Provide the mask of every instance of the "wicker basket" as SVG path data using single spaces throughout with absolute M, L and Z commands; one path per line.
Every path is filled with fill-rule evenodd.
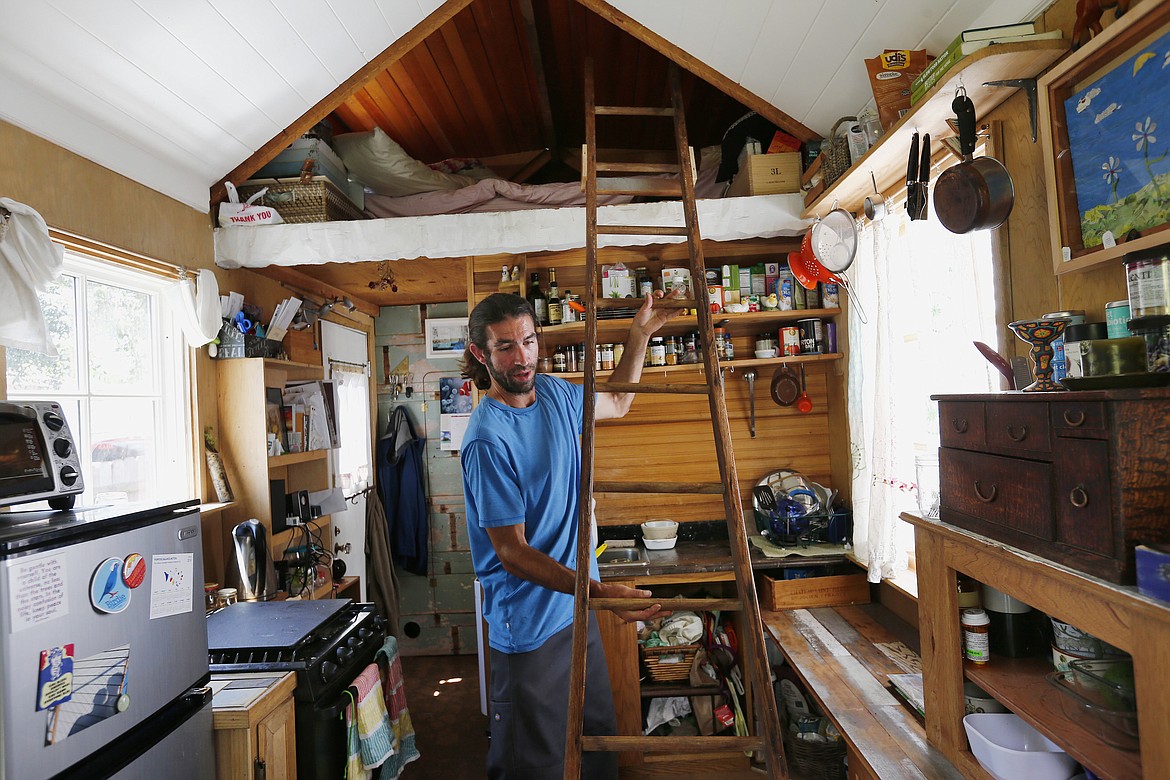
M 260 198 L 259 202 L 276 210 L 287 223 L 304 223 L 364 219 L 362 211 L 339 190 L 333 183 L 323 176 L 317 176 L 303 183 L 298 179 L 255 179 L 245 182 L 238 187 L 240 201 L 246 200 L 262 188 L 267 187 L 269 191 Z
M 836 742 L 811 742 L 797 738 L 796 734 L 785 727 L 783 737 L 787 760 L 790 767 L 794 766 L 802 776 L 814 780 L 847 780 L 847 771 L 845 760 L 847 745 L 843 739 Z
M 690 670 L 700 645 L 667 645 L 666 646 L 646 647 L 641 648 L 642 657 L 649 675 L 654 682 L 663 682 L 685 680 L 689 680 Z
M 856 122 L 858 117 L 852 116 L 841 117 L 834 125 L 828 140 L 828 152 L 822 152 L 826 157 L 822 164 L 824 180 L 827 186 L 842 176 L 851 164 L 851 159 L 848 146 L 848 138 L 847 133 L 837 133 L 842 124 Z

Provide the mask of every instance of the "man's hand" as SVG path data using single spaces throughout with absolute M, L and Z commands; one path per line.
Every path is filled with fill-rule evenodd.
M 593 597 L 602 598 L 653 598 L 652 591 L 632 588 L 627 586 L 614 583 L 601 583 L 594 581 L 591 593 Z M 655 604 L 644 610 L 638 611 L 613 609 L 611 612 L 626 622 L 645 621 L 657 617 L 666 617 L 673 613 L 668 610 L 663 610 L 661 604 Z
M 656 332 L 667 322 L 682 313 L 683 309 L 654 307 L 653 302 L 664 297 L 664 293 L 660 291 L 656 291 L 647 294 L 643 303 L 634 318 L 633 327 L 639 329 L 645 336 L 650 337 Z M 671 294 L 672 298 L 686 297 L 681 291 L 676 294 Z

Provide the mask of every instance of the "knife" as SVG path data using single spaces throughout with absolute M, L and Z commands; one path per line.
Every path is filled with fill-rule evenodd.
M 908 162 L 906 185 L 907 189 L 906 206 L 911 219 L 915 219 L 918 208 L 918 179 L 919 145 L 919 133 L 913 132 Z
M 930 134 L 924 134 L 922 139 L 921 152 L 921 158 L 918 170 L 919 179 L 918 196 L 918 212 L 915 219 L 923 220 L 927 219 L 929 200 L 928 196 L 931 162 Z

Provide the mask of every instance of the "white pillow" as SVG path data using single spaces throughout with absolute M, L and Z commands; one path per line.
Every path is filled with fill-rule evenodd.
M 332 143 L 334 149 L 342 159 L 351 174 L 374 191 L 387 196 L 400 196 L 440 190 L 456 189 L 474 184 L 476 180 L 470 177 L 434 171 L 423 163 L 412 158 L 378 126 L 371 131 L 334 136 Z

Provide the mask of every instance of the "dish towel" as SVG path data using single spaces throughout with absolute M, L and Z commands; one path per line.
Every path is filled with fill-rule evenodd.
M 346 705 L 344 713 L 346 728 L 346 753 L 345 780 L 371 780 L 373 773 L 362 764 L 361 748 L 356 715 L 356 702 L 351 691 L 347 689 L 344 695 L 350 700 Z
M 355 680 L 351 687 L 355 689 L 356 707 L 356 720 L 362 763 L 368 769 L 374 769 L 382 765 L 395 751 L 391 743 L 390 721 L 386 709 L 378 666 L 371 663 Z
M 420 754 L 416 747 L 414 730 L 407 706 L 402 668 L 398 652 L 398 642 L 394 636 L 387 636 L 383 647 L 377 651 L 375 659 L 382 677 L 382 690 L 390 724 L 393 754 L 382 767 L 380 780 L 397 780 L 406 764 L 419 758 Z

